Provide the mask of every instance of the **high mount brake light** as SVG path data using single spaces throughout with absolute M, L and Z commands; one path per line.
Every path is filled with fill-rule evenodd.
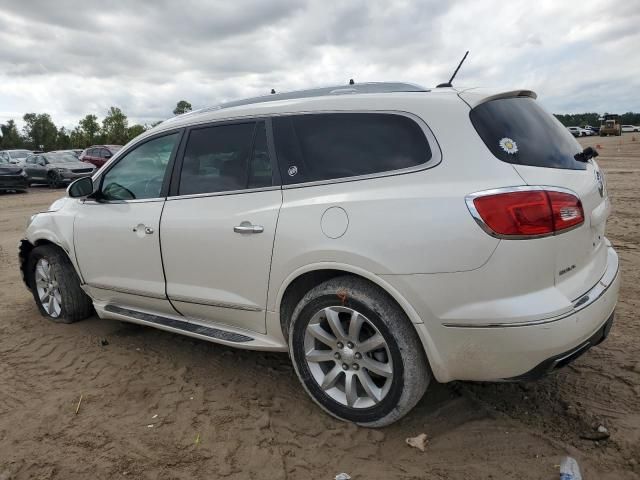
M 575 195 L 571 193 L 537 187 L 532 188 L 495 190 L 473 194 L 467 197 L 467 204 L 472 214 L 481 227 L 491 235 L 502 238 L 523 239 L 541 237 L 557 234 L 577 226 L 584 222 L 584 213 L 580 199 Z

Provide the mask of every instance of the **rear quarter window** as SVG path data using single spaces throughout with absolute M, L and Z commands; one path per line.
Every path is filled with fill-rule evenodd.
M 272 118 L 276 148 L 283 183 L 288 184 L 337 179 L 395 171 L 417 166 L 426 163 L 433 156 L 423 129 L 413 120 L 403 115 L 378 113 L 325 113 L 285 116 Z
M 575 155 L 581 152 L 582 148 L 569 131 L 554 117 L 539 106 L 534 99 L 518 97 L 492 100 L 479 105 L 471 110 L 470 117 L 472 124 L 483 141 L 493 155 L 504 162 L 520 165 L 563 169 L 586 170 L 586 164 L 575 159 Z

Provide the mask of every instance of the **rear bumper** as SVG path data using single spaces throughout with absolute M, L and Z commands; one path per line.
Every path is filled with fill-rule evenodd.
M 606 337 L 613 321 L 613 313 L 617 302 L 620 283 L 618 257 L 613 249 L 609 247 L 606 273 L 588 292 L 572 302 L 572 307 L 561 315 L 507 324 L 501 323 L 478 325 L 455 325 L 424 323 L 415 325 L 426 349 L 432 351 L 428 354 L 436 378 L 442 382 L 455 380 L 490 381 L 521 380 L 538 377 L 573 360 Z
M 527 381 L 539 379 L 549 373 L 565 366 L 569 364 L 578 358 L 592 347 L 602 343 L 607 337 L 613 324 L 615 313 L 612 313 L 607 320 L 588 340 L 581 344 L 570 350 L 554 356 L 544 361 L 529 371 L 521 375 L 506 379 L 506 381 Z

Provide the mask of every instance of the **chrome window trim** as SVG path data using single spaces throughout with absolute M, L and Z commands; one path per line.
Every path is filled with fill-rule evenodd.
M 618 263 L 613 274 L 607 270 L 598 281 L 590 290 L 573 301 L 571 311 L 557 316 L 531 321 L 478 324 L 460 323 L 443 323 L 442 326 L 452 328 L 499 328 L 522 327 L 541 325 L 562 320 L 571 316 L 590 306 L 601 298 L 615 282 L 619 274 L 619 263 Z M 607 277 L 611 277 L 609 283 L 605 283 L 609 278 Z
M 262 187 L 247 189 L 234 190 L 218 192 L 208 193 L 203 193 L 182 195 L 168 196 L 165 201 L 168 201 L 190 199 L 222 196 L 229 195 L 245 194 L 261 192 L 272 191 L 276 191 L 281 190 L 281 185 L 275 185 L 268 187 Z
M 532 235 L 506 235 L 497 233 L 490 228 L 484 221 L 475 207 L 474 200 L 481 197 L 505 193 L 521 192 L 525 191 L 552 191 L 570 194 L 574 196 L 580 200 L 579 195 L 572 190 L 566 188 L 554 186 L 536 185 L 532 186 L 526 185 L 521 186 L 514 186 L 497 188 L 480 191 L 469 194 L 465 196 L 465 202 L 468 209 L 475 221 L 482 229 L 486 233 L 495 238 L 510 240 L 527 240 L 545 238 L 565 233 L 583 226 L 586 218 L 580 223 L 569 228 L 561 230 L 560 232 L 552 232 L 544 234 Z
M 157 197 L 155 198 L 144 199 L 122 200 L 98 201 L 91 199 L 81 199 L 82 203 L 92 205 L 101 205 L 118 204 L 141 203 L 148 203 L 161 202 L 165 201 L 165 197 Z

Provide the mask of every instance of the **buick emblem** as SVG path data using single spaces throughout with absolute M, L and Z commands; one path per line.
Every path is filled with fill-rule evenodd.
M 296 166 L 290 166 L 288 170 L 288 175 L 293 177 L 294 176 L 297 174 L 298 170 Z

